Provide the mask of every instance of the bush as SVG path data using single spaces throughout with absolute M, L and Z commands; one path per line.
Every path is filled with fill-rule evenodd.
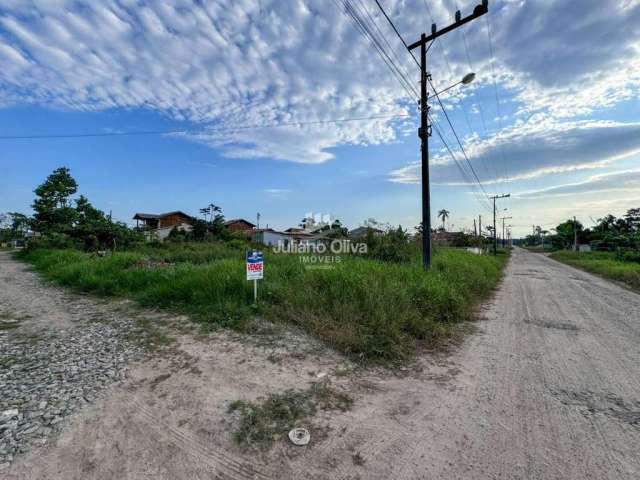
M 618 249 L 616 253 L 616 258 L 621 261 L 628 262 L 640 263 L 640 250 L 622 249 Z
M 374 259 L 387 262 L 402 263 L 410 262 L 415 249 L 414 245 L 410 243 L 408 236 L 402 228 L 398 226 L 398 229 L 389 231 L 383 234 L 376 235 L 372 229 L 368 231 L 363 240 L 367 245 L 368 257 Z

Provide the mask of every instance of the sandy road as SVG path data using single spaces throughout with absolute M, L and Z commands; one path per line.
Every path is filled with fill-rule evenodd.
M 640 295 L 589 274 L 558 263 L 541 255 L 516 249 L 509 264 L 503 284 L 493 303 L 487 310 L 482 334 L 471 339 L 454 360 L 463 371 L 455 380 L 456 392 L 449 398 L 442 396 L 443 404 L 433 409 L 435 420 L 407 460 L 416 463 L 419 451 L 431 459 L 432 465 L 424 465 L 424 478 L 587 479 L 640 479 Z M 422 461 L 411 468 L 416 475 Z
M 217 344 L 190 341 L 180 346 L 191 355 L 190 370 L 168 370 L 171 374 L 159 384 L 152 379 L 163 372 L 164 365 L 144 363 L 132 369 L 129 382 L 113 388 L 105 397 L 77 417 L 54 445 L 18 460 L 7 478 L 128 478 L 173 479 L 177 478 L 380 479 L 640 479 L 640 295 L 542 256 L 517 249 L 512 256 L 503 282 L 494 299 L 483 307 L 479 329 L 449 355 L 423 356 L 405 377 L 373 370 L 356 378 L 334 377 L 334 381 L 351 390 L 357 401 L 350 412 L 320 414 L 312 428 L 312 444 L 306 448 L 293 447 L 283 440 L 265 455 L 242 451 L 232 442 L 226 410 L 227 401 L 309 384 L 308 371 L 329 371 L 342 361 L 333 354 L 302 359 L 285 355 L 279 365 L 267 360 L 268 352 L 220 337 Z

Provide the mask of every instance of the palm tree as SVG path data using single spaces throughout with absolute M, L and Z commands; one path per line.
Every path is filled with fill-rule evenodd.
M 442 220 L 443 224 L 442 225 L 442 229 L 445 230 L 445 225 L 446 219 L 450 216 L 450 212 L 448 210 L 444 209 L 443 209 L 438 212 L 438 217 L 443 219 Z

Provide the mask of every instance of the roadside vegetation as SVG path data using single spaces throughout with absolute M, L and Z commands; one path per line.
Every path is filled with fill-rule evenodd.
M 640 255 L 634 256 L 628 252 L 621 254 L 614 252 L 587 252 L 559 251 L 552 254 L 550 257 L 562 262 L 602 276 L 606 278 L 622 282 L 635 289 L 640 290 Z
M 613 215 L 608 215 L 597 220 L 592 228 L 587 228 L 580 222 L 574 219 L 568 219 L 550 230 L 546 230 L 539 226 L 535 227 L 533 233 L 525 237 L 521 244 L 524 247 L 534 251 L 552 251 L 573 249 L 577 245 L 587 246 L 591 251 L 615 252 L 619 259 L 635 261 L 640 258 L 640 208 L 631 208 L 623 216 L 618 218 Z
M 258 305 L 254 307 L 252 285 L 245 278 L 244 254 L 246 245 L 213 243 L 209 244 L 169 244 L 161 247 L 114 253 L 103 257 L 79 251 L 42 249 L 24 250 L 18 256 L 34 265 L 44 276 L 61 284 L 102 295 L 133 298 L 145 306 L 166 308 L 190 314 L 206 328 L 228 327 L 247 332 L 252 331 L 256 314 L 274 322 L 289 322 L 301 327 L 343 353 L 367 360 L 396 360 L 409 356 L 421 345 L 431 344 L 449 336 L 455 324 L 471 317 L 476 304 L 488 295 L 499 281 L 506 253 L 497 257 L 476 255 L 455 249 L 438 249 L 434 257 L 432 270 L 425 274 L 417 256 L 407 263 L 394 263 L 349 256 L 328 268 L 310 268 L 302 262 L 299 255 L 265 252 L 265 280 L 260 282 Z
M 73 199 L 78 187 L 67 168 L 56 169 L 37 189 L 33 207 L 36 214 L 31 218 L 12 214 L 11 234 L 30 228 L 41 234 L 31 237 L 19 257 L 30 263 L 47 278 L 66 286 L 100 295 L 131 298 L 144 306 L 164 308 L 189 314 L 207 330 L 224 327 L 251 333 L 259 330 L 260 318 L 276 323 L 297 325 L 337 350 L 362 361 L 388 362 L 407 358 L 422 347 L 432 345 L 451 336 L 456 324 L 472 316 L 475 307 L 498 283 L 507 254 L 503 251 L 499 256 L 477 255 L 456 248 L 436 248 L 431 271 L 424 272 L 420 259 L 420 232 L 412 237 L 400 227 L 374 234 L 371 228 L 358 242 L 366 243 L 367 251 L 320 255 L 330 263 L 308 264 L 305 253 L 278 253 L 266 247 L 250 243 L 246 236 L 235 236 L 226 231 L 222 209 L 212 204 L 201 210 L 205 219 L 196 221 L 191 232 L 174 231 L 165 242 L 146 242 L 144 232 L 116 222 L 95 207 L 83 196 Z M 260 281 L 258 305 L 253 305 L 253 285 L 245 279 L 245 251 L 255 247 L 265 250 L 265 279 Z M 339 225 L 327 232 L 330 240 L 345 239 L 346 230 Z

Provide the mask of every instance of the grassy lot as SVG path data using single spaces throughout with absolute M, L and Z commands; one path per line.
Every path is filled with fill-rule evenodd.
M 552 258 L 562 262 L 602 276 L 611 279 L 623 282 L 633 288 L 640 290 L 640 263 L 622 261 L 616 258 L 615 253 L 611 252 L 587 252 L 559 251 L 551 255 Z
M 290 322 L 298 325 L 343 353 L 370 361 L 398 360 L 411 355 L 420 347 L 450 336 L 455 324 L 470 317 L 476 304 L 490 294 L 500 278 L 506 254 L 496 257 L 474 255 L 461 250 L 441 249 L 436 252 L 430 273 L 423 272 L 417 255 L 413 262 L 402 264 L 387 263 L 351 255 L 342 256 L 342 261 L 329 268 L 307 268 L 297 255 L 272 253 L 265 248 L 265 280 L 260 282 L 258 308 L 252 306 L 252 284 L 245 279 L 244 244 L 231 242 L 208 244 L 176 244 L 115 254 L 102 257 L 71 250 L 38 250 L 20 252 L 19 257 L 29 262 L 46 277 L 61 284 L 102 295 L 133 298 L 143 305 L 170 309 L 190 314 L 207 328 L 222 326 L 250 332 L 257 314 L 274 322 Z

